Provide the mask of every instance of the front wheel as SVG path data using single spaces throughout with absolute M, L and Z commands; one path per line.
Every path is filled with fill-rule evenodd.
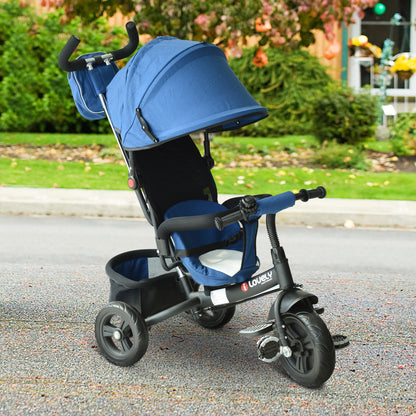
M 280 356 L 279 361 L 282 367 L 291 378 L 298 383 L 306 387 L 315 388 L 319 387 L 329 379 L 333 372 L 335 365 L 335 350 L 333 341 L 330 333 L 323 320 L 314 311 L 301 311 L 294 313 L 283 313 L 282 318 L 285 328 L 288 344 L 292 351 L 291 357 Z

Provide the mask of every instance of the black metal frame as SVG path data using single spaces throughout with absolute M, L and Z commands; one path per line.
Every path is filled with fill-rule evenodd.
M 272 313 L 276 320 L 275 328 L 280 335 L 280 339 L 285 340 L 284 329 L 280 316 L 291 309 L 297 303 L 306 300 L 311 308 L 319 301 L 314 294 L 301 290 L 299 285 L 294 282 L 286 256 L 277 236 L 275 221 L 275 215 L 268 215 L 266 222 L 267 229 L 272 246 L 271 254 L 273 259 L 274 267 L 255 275 L 250 279 L 242 283 L 233 284 L 222 288 L 214 288 L 204 291 L 195 291 L 190 287 L 189 276 L 178 268 L 178 274 L 188 298 L 184 301 L 154 315 L 148 317 L 144 320 L 149 327 L 185 311 L 209 308 L 223 308 L 246 302 L 270 293 L 281 291 L 269 314 Z M 285 347 L 284 340 L 281 346 Z

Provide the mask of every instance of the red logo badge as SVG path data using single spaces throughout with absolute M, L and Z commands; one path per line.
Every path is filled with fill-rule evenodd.
M 243 283 L 241 286 L 242 291 L 247 292 L 249 287 L 248 288 L 248 284 L 247 283 Z

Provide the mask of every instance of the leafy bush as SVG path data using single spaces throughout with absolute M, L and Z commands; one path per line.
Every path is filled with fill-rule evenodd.
M 391 133 L 391 142 L 393 151 L 398 155 L 416 155 L 416 113 L 414 112 L 412 113 L 405 113 L 399 114 L 397 119 L 393 126 Z
M 345 143 L 353 145 L 366 141 L 373 138 L 377 124 L 379 111 L 378 98 L 366 92 L 358 93 L 354 93 L 352 89 L 343 87 L 338 85 L 332 85 L 316 95 L 312 105 L 314 109 L 312 118 L 313 122 L 313 131 L 320 142 L 336 140 L 339 143 Z
M 331 169 L 341 168 L 342 169 L 353 169 L 364 170 L 369 166 L 364 154 L 361 150 L 354 146 L 343 144 L 339 144 L 335 141 L 330 142 L 324 142 L 319 150 L 314 154 L 313 162 Z
M 59 68 L 57 62 L 59 53 L 71 34 L 79 35 L 83 41 L 76 53 L 78 55 L 98 50 L 111 50 L 119 48 L 126 37 L 122 28 L 110 29 L 103 19 L 99 19 L 87 28 L 83 27 L 78 19 L 64 25 L 61 22 L 62 10 L 38 17 L 30 7 L 19 6 L 19 2 L 13 0 L 0 3 L 0 130 L 7 131 L 90 132 L 108 131 L 108 123 L 94 122 L 83 119 L 76 110 L 66 77 L 66 73 Z
M 362 9 L 373 6 L 374 0 L 311 1 L 297 0 L 220 0 L 149 0 L 145 1 L 131 0 L 51 0 L 47 2 L 63 8 L 68 19 L 79 17 L 85 22 L 90 22 L 95 17 L 104 15 L 113 16 L 118 9 L 126 15 L 135 13 L 134 19 L 139 23 L 143 32 L 153 36 L 168 35 L 186 39 L 203 40 L 227 47 L 232 56 L 239 56 L 241 49 L 236 45 L 247 36 L 252 36 L 255 29 L 261 36 L 260 43 L 283 47 L 287 49 L 298 49 L 315 42 L 315 31 L 323 31 L 330 42 L 335 36 L 334 30 L 337 23 L 351 24 L 355 13 Z
M 248 90 L 259 103 L 268 109 L 270 114 L 268 118 L 258 123 L 244 128 L 240 133 L 250 135 L 273 136 L 287 134 L 302 134 L 309 133 L 312 126 L 310 119 L 313 108 L 311 102 L 318 92 L 335 82 L 326 72 L 325 66 L 315 57 L 305 50 L 297 50 L 290 52 L 286 52 L 279 48 L 270 48 L 266 50 L 268 58 L 268 64 L 262 67 L 258 67 L 252 64 L 257 48 L 245 49 L 242 58 L 230 59 L 230 66 Z

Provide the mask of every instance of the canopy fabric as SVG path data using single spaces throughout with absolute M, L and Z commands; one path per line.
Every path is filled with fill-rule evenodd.
M 121 134 L 123 146 L 128 149 L 137 149 L 156 145 L 165 141 L 198 131 L 205 130 L 212 132 L 235 129 L 262 119 L 268 116 L 267 110 L 254 100 L 230 68 L 223 51 L 210 43 L 181 40 L 171 37 L 159 37 L 142 47 L 133 57 L 123 69 L 119 71 L 108 86 L 106 91 L 108 111 L 113 125 Z M 137 115 L 138 108 L 151 134 L 147 134 Z

